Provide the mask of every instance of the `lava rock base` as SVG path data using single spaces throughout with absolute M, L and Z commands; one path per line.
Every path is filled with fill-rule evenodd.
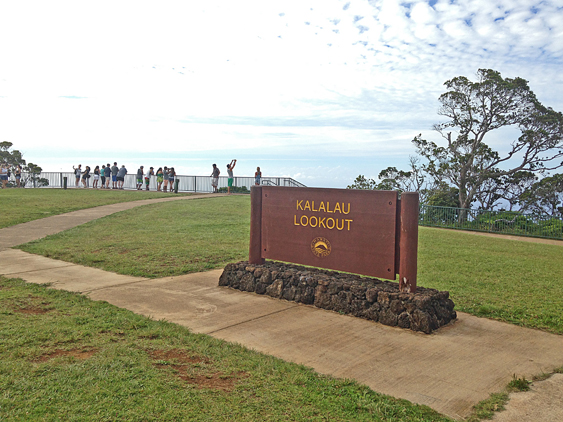
M 456 319 L 455 305 L 449 297 L 450 292 L 418 287 L 416 293 L 400 293 L 398 283 L 331 271 L 269 261 L 261 265 L 252 265 L 245 261 L 228 264 L 220 277 L 219 285 L 236 289 L 315 306 L 319 308 L 335 311 L 378 322 L 385 325 L 420 331 L 428 334 Z

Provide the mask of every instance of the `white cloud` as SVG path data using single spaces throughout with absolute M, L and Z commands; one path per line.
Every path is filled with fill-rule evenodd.
M 229 148 L 246 152 L 258 147 L 264 158 L 290 149 L 308 158 L 346 156 L 346 163 L 332 167 L 344 175 L 346 165 L 359 173 L 358 160 L 379 154 L 405 161 L 413 152 L 410 141 L 415 134 L 426 131 L 440 118 L 435 114 L 444 81 L 460 74 L 472 78 L 478 68 L 494 68 L 509 77 L 522 76 L 546 105 L 563 110 L 561 65 L 563 53 L 562 1 L 467 0 L 401 3 L 391 0 L 345 2 L 336 0 L 242 1 L 211 0 L 201 3 L 178 1 L 146 2 L 109 2 L 39 1 L 5 2 L 0 5 L 0 38 L 11 42 L 0 43 L 0 137 L 31 153 L 48 142 L 59 154 L 103 143 L 119 150 L 159 151 L 164 142 L 185 153 Z M 303 177 L 316 166 L 304 166 Z

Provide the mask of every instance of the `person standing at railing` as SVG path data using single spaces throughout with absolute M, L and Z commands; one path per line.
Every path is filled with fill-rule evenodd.
M 124 189 L 124 180 L 126 173 L 127 175 L 127 170 L 124 164 L 119 170 L 116 178 L 117 178 L 118 189 Z
M 82 182 L 84 186 L 84 188 L 88 188 L 88 181 L 90 177 L 90 167 L 86 165 L 85 170 L 82 175 Z
M 257 171 L 255 173 L 255 185 L 259 186 L 261 182 L 262 173 L 261 172 L 260 167 L 257 167 Z
M 118 188 L 117 183 L 117 177 L 119 170 L 119 169 L 117 166 L 117 162 L 114 162 L 114 164 L 111 168 L 112 180 L 112 189 L 116 189 Z
M 109 185 L 111 174 L 111 170 L 110 165 L 111 164 L 107 163 L 104 174 L 105 174 L 106 181 L 105 188 L 108 189 L 109 189 Z
M 145 179 L 146 191 L 149 191 L 150 179 L 153 174 L 154 176 L 154 168 L 152 167 L 150 167 L 145 176 Z
M 168 183 L 169 175 L 169 171 L 167 166 L 166 165 L 163 169 L 163 191 L 166 192 L 167 192 Z
M 100 176 L 100 170 L 99 165 L 97 165 L 94 170 L 93 183 L 93 188 L 97 188 Z
M 136 189 L 138 190 L 142 190 L 142 186 L 144 170 L 144 166 L 140 166 L 140 167 L 137 172 L 136 177 Z
M 214 164 L 212 165 L 213 168 L 212 173 L 210 177 L 212 178 L 211 184 L 213 188 L 213 193 L 217 193 L 218 191 L 218 183 L 220 172 L 219 168 Z
M 2 163 L 0 170 L 0 179 L 2 182 L 2 189 L 4 189 L 7 187 L 8 177 L 9 177 L 8 174 L 9 173 L 7 164 Z
M 100 171 L 101 184 L 101 188 L 104 189 L 105 187 L 106 182 L 105 171 L 106 166 L 104 165 L 102 165 L 102 169 Z
M 237 159 L 233 159 L 230 164 L 227 164 L 228 182 L 228 194 L 232 193 L 230 191 L 230 190 L 233 185 L 234 177 L 233 170 L 236 164 Z
M 174 182 L 176 174 L 174 169 L 175 168 L 171 167 L 169 169 L 168 179 L 169 185 L 169 191 L 172 193 L 174 190 L 173 185 L 174 187 Z
M 160 166 L 156 173 L 157 179 L 157 191 L 161 191 L 161 187 L 164 179 L 162 166 L 161 168 Z
M 15 173 L 16 183 L 18 188 L 22 187 L 21 184 L 21 173 L 22 169 L 21 165 L 18 164 L 15 168 L 14 175 Z
M 81 168 L 81 164 L 80 163 L 76 169 L 73 165 L 73 169 L 75 174 L 75 179 L 76 179 L 75 183 L 75 187 L 79 188 L 79 184 L 82 172 Z

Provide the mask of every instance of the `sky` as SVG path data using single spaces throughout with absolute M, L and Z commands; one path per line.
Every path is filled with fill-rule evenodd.
M 543 104 L 563 112 L 563 0 L 451 0 L 413 1 L 331 0 L 81 1 L 46 1 L 2 0 L 0 8 L 0 142 L 9 141 L 30 161 L 49 171 L 70 171 L 73 165 L 125 164 L 131 173 L 141 166 L 174 166 L 178 174 L 210 175 L 212 163 L 217 163 L 224 174 L 231 159 L 238 159 L 234 176 L 250 176 L 260 165 L 263 175 L 292 177 L 308 186 L 345 188 L 360 174 L 373 179 L 388 165 L 406 169 L 415 150 L 411 142 L 416 135 L 439 142 L 441 137 L 431 127 L 444 119 L 437 114 L 444 81 L 462 75 L 474 80 L 479 67 L 500 71 L 503 77 L 523 77 Z M 489 137 L 491 147 L 505 151 L 514 133 L 507 131 Z

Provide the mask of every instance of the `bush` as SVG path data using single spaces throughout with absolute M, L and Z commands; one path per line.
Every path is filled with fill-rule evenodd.
M 232 187 L 231 188 L 231 193 L 239 193 L 250 194 L 250 192 L 246 186 L 244 186 L 238 187 L 234 186 Z M 227 187 L 222 187 L 218 189 L 219 194 L 220 193 L 227 193 L 228 191 Z

